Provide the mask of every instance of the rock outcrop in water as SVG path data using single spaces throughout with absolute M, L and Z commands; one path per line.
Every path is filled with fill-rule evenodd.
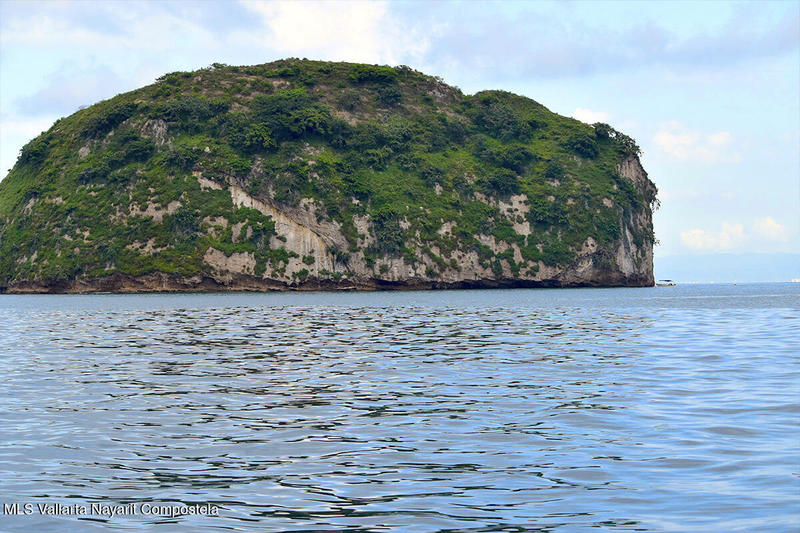
M 0 184 L 0 292 L 18 292 L 423 288 L 535 286 L 652 286 L 652 212 L 657 190 L 640 164 L 636 144 L 606 124 L 588 125 L 553 113 L 533 100 L 498 90 L 469 95 L 410 68 L 291 60 L 250 67 L 213 66 L 199 71 L 167 74 L 154 84 L 99 103 L 60 120 L 23 148 L 15 167 Z

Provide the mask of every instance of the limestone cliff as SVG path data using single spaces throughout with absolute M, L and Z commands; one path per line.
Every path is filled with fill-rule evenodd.
M 96 105 L 61 120 L 24 148 L 17 164 L 0 186 L 0 292 L 21 292 L 422 288 L 526 286 L 645 286 L 653 284 L 652 211 L 657 191 L 639 162 L 633 140 L 603 124 L 589 126 L 551 112 L 533 100 L 497 91 L 470 96 L 409 68 L 288 60 L 255 67 L 216 66 L 198 72 L 169 74 L 155 84 Z

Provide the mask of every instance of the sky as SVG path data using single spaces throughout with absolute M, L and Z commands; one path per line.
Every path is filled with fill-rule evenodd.
M 152 83 L 162 73 L 196 69 L 218 62 L 234 65 L 257 64 L 288 57 L 410 66 L 427 74 L 439 76 L 469 94 L 486 89 L 504 89 L 532 98 L 554 111 L 590 123 L 603 121 L 635 138 L 643 149 L 642 164 L 658 187 L 661 206 L 655 215 L 656 258 L 687 254 L 800 253 L 800 1 L 611 2 L 489 2 L 191 1 L 0 1 L 0 177 L 12 167 L 22 146 L 58 119 L 95 102 Z

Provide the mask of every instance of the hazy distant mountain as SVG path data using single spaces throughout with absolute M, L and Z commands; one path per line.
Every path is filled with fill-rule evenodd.
M 700 255 L 677 255 L 655 258 L 654 270 L 657 279 L 671 279 L 677 281 L 716 282 L 789 281 L 800 277 L 800 254 L 778 253 L 776 254 L 722 254 Z

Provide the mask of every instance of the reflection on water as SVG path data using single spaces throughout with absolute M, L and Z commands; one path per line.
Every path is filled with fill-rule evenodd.
M 696 286 L 666 294 L 665 289 L 586 291 L 473 291 L 437 293 L 306 295 L 202 295 L 47 297 L 0 298 L 1 368 L 0 403 L 0 485 L 3 502 L 217 504 L 221 516 L 156 516 L 90 517 L 5 516 L 4 529 L 58 531 L 66 528 L 140 530 L 169 522 L 169 530 L 327 530 L 502 531 L 562 529 L 784 531 L 800 526 L 800 442 L 797 350 L 800 319 L 797 288 L 787 284 L 742 289 Z

